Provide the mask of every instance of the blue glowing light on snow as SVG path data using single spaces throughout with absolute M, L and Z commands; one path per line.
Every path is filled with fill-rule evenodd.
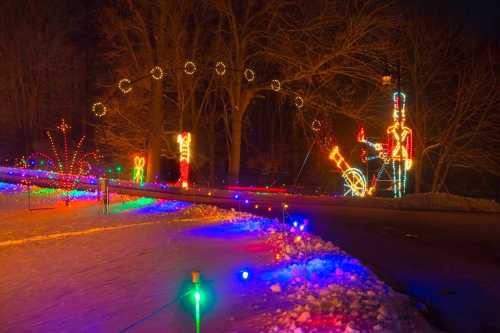
M 166 213 L 175 212 L 186 208 L 191 206 L 193 204 L 179 201 L 159 201 L 138 209 L 134 212 L 141 214 L 145 214 Z
M 0 182 L 0 191 L 3 192 L 16 192 L 21 190 L 21 188 L 20 186 L 16 184 L 12 184 Z
M 261 279 L 265 281 L 278 282 L 286 284 L 297 278 L 302 279 L 306 279 L 323 286 L 333 283 L 348 286 L 362 285 L 370 275 L 368 269 L 361 264 L 358 260 L 348 256 L 339 254 L 340 255 L 325 255 L 313 257 L 305 262 L 294 262 L 286 264 L 285 266 L 281 265 L 275 269 L 265 272 L 261 274 Z
M 248 269 L 244 269 L 240 271 L 240 276 L 243 281 L 245 281 L 249 279 L 250 277 L 250 271 Z
M 235 222 L 231 222 L 221 223 L 214 225 L 203 226 L 197 227 L 187 231 L 192 236 L 213 238 L 228 239 L 241 237 L 252 232 L 260 231 L 266 229 L 268 225 L 272 224 L 272 220 L 264 218 L 254 217 L 251 218 L 241 219 Z

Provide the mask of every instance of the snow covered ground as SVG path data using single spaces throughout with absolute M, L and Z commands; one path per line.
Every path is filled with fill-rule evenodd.
M 113 195 L 109 214 L 104 214 L 94 195 L 77 191 L 70 193 L 73 199 L 68 207 L 61 199 L 66 195 L 60 191 L 33 188 L 28 200 L 27 188 L 0 183 L 0 301 L 0 332 L 194 332 L 193 311 L 190 277 L 192 271 L 199 270 L 202 274 L 202 332 L 434 332 L 407 297 L 393 291 L 358 261 L 330 243 L 282 223 L 242 213 L 180 202 L 128 197 Z M 241 278 L 241 270 L 249 271 L 248 281 Z

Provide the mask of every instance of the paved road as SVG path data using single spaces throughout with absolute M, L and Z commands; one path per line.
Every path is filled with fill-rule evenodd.
M 429 314 L 429 318 L 437 327 L 450 332 L 500 332 L 500 214 L 485 214 L 403 211 L 376 209 L 364 209 L 344 207 L 293 207 L 294 211 L 309 216 L 313 222 L 311 226 L 314 232 L 329 240 L 363 261 L 393 287 L 414 297 L 425 305 Z

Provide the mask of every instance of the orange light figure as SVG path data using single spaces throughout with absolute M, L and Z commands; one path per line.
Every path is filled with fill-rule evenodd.
M 345 190 L 344 195 L 347 195 L 363 197 L 367 194 L 366 180 L 364 175 L 359 169 L 351 167 L 345 160 L 341 154 L 338 146 L 334 146 L 328 158 L 332 160 L 336 163 L 337 168 L 341 171 L 345 182 L 344 181 Z

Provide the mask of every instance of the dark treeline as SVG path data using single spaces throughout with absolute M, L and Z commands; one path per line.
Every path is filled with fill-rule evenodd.
M 129 170 L 133 154 L 142 153 L 147 157 L 148 177 L 174 181 L 177 176 L 177 153 L 176 134 L 183 129 L 193 133 L 193 181 L 211 185 L 229 181 L 256 185 L 293 184 L 298 170 L 313 139 L 311 121 L 318 119 L 331 137 L 342 147 L 351 164 L 361 165 L 355 133 L 363 125 L 370 137 L 385 141 L 386 129 L 392 119 L 391 94 L 395 86 L 382 86 L 381 76 L 388 70 L 395 76 L 397 64 L 401 65 L 401 87 L 407 95 L 408 124 L 414 131 L 414 165 L 409 186 L 416 192 L 442 191 L 479 196 L 497 196 L 500 167 L 500 66 L 499 44 L 495 39 L 467 25 L 460 16 L 450 14 L 448 8 L 377 0 L 244 1 L 146 0 L 139 1 L 109 0 L 76 4 L 72 1 L 32 1 L 4 0 L 0 6 L 0 95 L 1 107 L 0 158 L 15 158 L 43 148 L 45 130 L 54 128 L 59 118 L 64 117 L 78 134 L 86 134 L 92 139 L 86 148 L 102 150 L 107 164 L 120 164 Z M 341 178 L 322 147 L 315 147 L 298 185 L 340 192 Z M 164 79 L 157 81 L 149 77 L 134 84 L 131 92 L 124 95 L 116 87 L 121 78 L 135 79 L 147 75 L 156 64 L 164 68 Z M 102 119 L 92 115 L 91 104 L 106 99 L 108 111 Z M 182 70 L 187 60 L 197 63 L 196 73 L 190 76 Z M 212 69 L 219 60 L 228 67 L 223 77 Z M 242 72 L 248 67 L 255 72 L 255 80 L 249 83 Z M 273 92 L 270 82 L 276 78 L 283 88 Z M 303 97 L 304 107 L 298 108 L 296 104 L 296 96 Z

